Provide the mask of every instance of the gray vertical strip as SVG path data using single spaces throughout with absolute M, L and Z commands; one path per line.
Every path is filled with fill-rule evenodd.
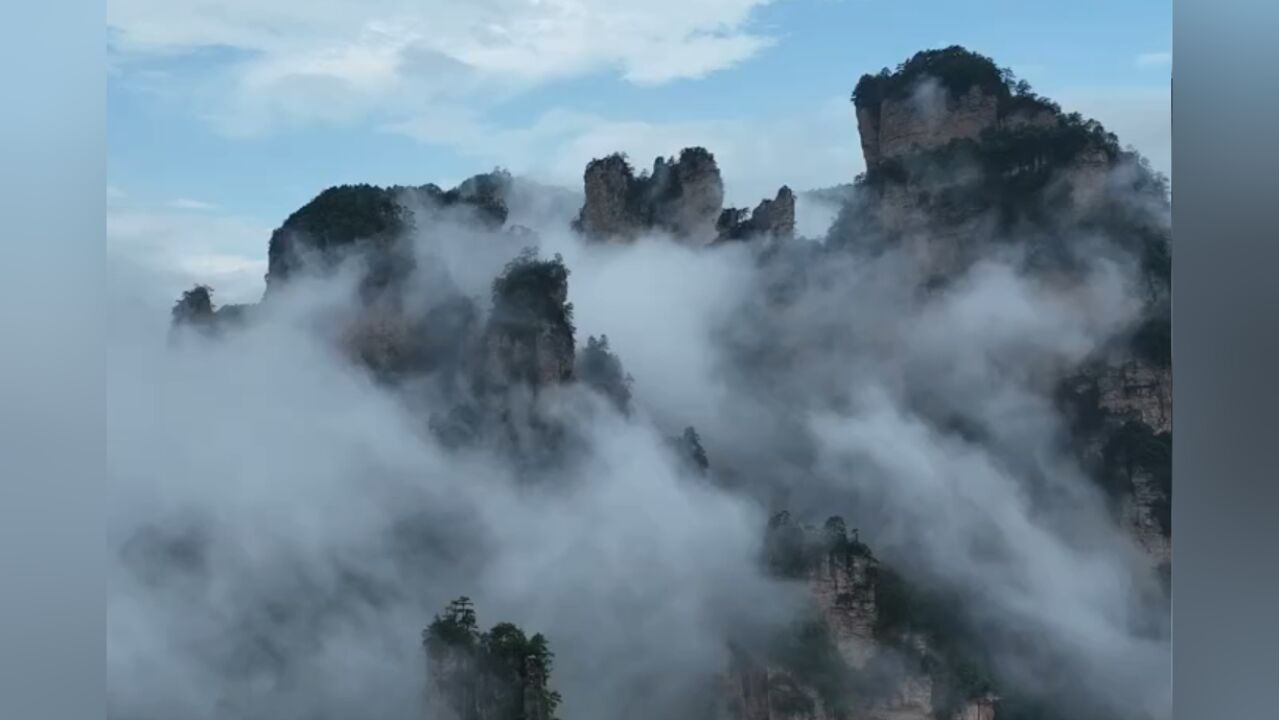
M 1176 192 L 1174 203 L 1174 577 L 1173 582 L 1175 715 L 1184 719 L 1269 720 L 1279 716 L 1279 621 L 1275 618 L 1279 604 L 1279 525 L 1275 522 L 1279 491 L 1274 455 L 1278 447 L 1279 369 L 1279 240 L 1276 141 L 1276 46 L 1278 6 L 1268 2 L 1184 0 L 1176 5 L 1174 40 L 1181 100 L 1173 107 Z

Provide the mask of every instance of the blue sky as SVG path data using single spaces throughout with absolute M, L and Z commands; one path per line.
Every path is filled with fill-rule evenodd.
M 959 43 L 993 58 L 1069 109 L 1097 118 L 1170 175 L 1171 0 L 977 1 L 749 0 L 363 0 L 108 0 L 108 244 L 117 253 L 143 254 L 181 276 L 225 278 L 224 301 L 257 296 L 269 230 L 326 186 L 345 182 L 450 184 L 498 165 L 560 185 L 578 186 L 586 160 L 618 149 L 642 164 L 691 144 L 704 144 L 720 159 L 730 203 L 753 204 L 785 182 L 798 190 L 849 181 L 863 169 L 849 95 L 860 74 L 896 64 L 918 50 Z

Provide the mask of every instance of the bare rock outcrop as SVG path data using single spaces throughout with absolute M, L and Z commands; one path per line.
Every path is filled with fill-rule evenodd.
M 876 579 L 880 564 L 857 539 L 855 530 L 851 538 L 847 533 L 842 519 L 834 517 L 828 520 L 823 530 L 826 550 L 809 563 L 805 578 L 811 595 L 829 628 L 842 657 L 852 668 L 863 668 L 875 652 L 876 600 Z
M 746 240 L 759 237 L 766 238 L 789 239 L 794 237 L 795 229 L 795 194 L 788 186 L 782 186 L 774 199 L 763 199 L 753 211 L 743 208 L 727 208 L 722 211 L 716 225 L 719 240 Z
M 958 658 L 939 650 L 951 642 L 936 613 L 938 599 L 919 594 L 897 574 L 884 568 L 839 516 L 830 518 L 819 528 L 803 525 L 783 511 L 770 520 L 765 549 L 767 563 L 774 573 L 803 583 L 811 599 L 812 619 L 799 627 L 801 656 L 812 660 L 794 664 L 795 655 L 783 651 L 765 659 L 737 654 L 726 686 L 732 701 L 727 704 L 742 714 L 729 717 L 763 720 L 796 717 L 819 718 L 834 717 L 879 720 L 991 720 L 997 700 L 980 674 L 960 677 L 954 673 Z
M 960 94 L 952 94 L 936 81 L 924 80 L 905 98 L 887 97 L 876 107 L 858 107 L 857 116 L 864 156 L 868 167 L 884 160 L 941 147 L 956 139 L 976 140 L 999 123 L 999 98 L 975 84 Z
M 1172 429 L 1172 386 L 1171 369 L 1136 360 L 1131 360 L 1099 371 L 1096 375 L 1098 402 L 1102 411 L 1115 418 L 1125 421 L 1135 421 L 1147 426 L 1153 433 L 1170 433 Z
M 793 673 L 776 666 L 753 666 L 742 664 L 724 675 L 722 703 L 717 720 L 835 720 L 841 716 L 827 708 L 818 693 L 810 686 L 796 679 Z
M 1172 385 L 1171 368 L 1163 364 L 1137 358 L 1121 362 L 1092 364 L 1064 382 L 1060 393 L 1074 424 L 1073 435 L 1079 456 L 1115 502 L 1117 516 L 1156 567 L 1167 566 L 1171 561 L 1171 505 Z
M 646 231 L 664 231 L 684 241 L 705 242 L 712 238 L 724 195 L 722 179 L 713 155 L 703 148 L 696 147 L 683 149 L 677 159 L 656 158 L 651 173 L 644 172 L 637 176 L 624 156 L 617 154 L 590 161 L 584 174 L 585 202 L 574 224 L 575 229 L 594 240 L 629 240 Z
M 497 389 L 520 385 L 535 389 L 569 381 L 573 376 L 575 362 L 574 329 L 572 322 L 572 306 L 568 302 L 568 270 L 559 258 L 543 260 L 528 252 L 512 261 L 493 285 L 493 305 L 483 339 L 477 384 L 482 388 Z
M 878 74 L 862 76 L 853 94 L 863 153 L 868 169 L 885 161 L 942 147 L 954 140 L 977 140 L 987 131 L 999 125 L 1004 104 L 1010 95 L 1005 76 L 990 59 L 956 46 L 920 52 L 891 71 L 886 68 Z
M 644 192 L 644 188 L 624 156 L 620 154 L 613 154 L 601 159 L 592 160 L 587 166 L 584 175 L 585 200 L 578 217 L 574 222 L 574 228 L 591 239 L 631 238 L 643 228 L 645 212 L 640 197 Z
M 764 199 L 752 212 L 746 209 L 724 208 L 724 185 L 714 156 L 702 147 L 682 149 L 677 159 L 656 158 L 652 170 L 636 174 L 624 155 L 616 154 L 590 161 L 584 173 L 584 203 L 573 225 L 575 230 L 594 241 L 630 241 L 647 232 L 667 233 L 681 242 L 698 245 L 724 240 L 738 240 L 761 236 L 793 238 L 795 223 L 795 196 L 788 187 L 782 186 L 774 199 Z

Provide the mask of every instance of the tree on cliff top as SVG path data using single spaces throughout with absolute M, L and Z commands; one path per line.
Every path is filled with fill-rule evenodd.
M 861 77 L 851 97 L 858 108 L 876 106 L 885 99 L 906 97 L 921 78 L 927 76 L 935 78 L 952 94 L 959 95 L 976 86 L 1003 99 L 1011 96 L 1018 84 L 1010 69 L 1000 69 L 991 58 L 968 50 L 956 44 L 943 49 L 920 51 L 897 67 L 894 72 L 885 67 L 877 74 L 866 74 Z
M 554 713 L 561 701 L 560 693 L 548 689 L 553 657 L 546 638 L 539 633 L 529 637 L 513 623 L 497 623 L 488 632 L 480 633 L 472 601 L 466 597 L 460 597 L 449 604 L 442 615 L 437 615 L 421 635 L 431 666 L 432 680 L 446 702 L 461 720 L 554 720 Z

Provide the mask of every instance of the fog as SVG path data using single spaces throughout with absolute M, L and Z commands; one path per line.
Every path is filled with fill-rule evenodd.
M 487 311 L 490 282 L 525 244 L 564 258 L 579 347 L 603 334 L 633 380 L 634 412 L 624 416 L 580 383 L 549 388 L 535 402 L 580 437 L 583 450 L 555 468 L 555 482 L 528 482 L 520 465 L 498 451 L 446 446 L 433 436 L 421 407 L 438 399 L 378 383 L 336 346 L 355 299 L 358 269 L 296 281 L 261 307 L 244 329 L 213 338 L 168 329 L 170 298 L 155 293 L 167 281 L 144 266 L 113 266 L 108 358 L 109 538 L 113 561 L 108 594 L 108 679 L 112 718 L 434 717 L 419 633 L 451 598 L 471 596 L 484 627 L 505 619 L 547 636 L 556 655 L 552 685 L 564 695 L 563 720 L 605 717 L 696 717 L 693 700 L 726 667 L 728 640 L 782 626 L 803 606 L 803 588 L 766 575 L 758 560 L 768 516 L 784 508 L 814 523 L 841 513 L 880 557 L 915 582 L 953 592 L 1007 674 L 1033 690 L 1051 672 L 1075 678 L 1088 702 L 1170 717 L 1167 628 L 1148 628 L 1153 575 L 1066 450 L 1051 380 L 1139 321 L 1141 289 L 1130 258 L 1087 236 L 1077 243 L 1085 269 L 1076 282 L 1052 282 L 1030 274 L 1014 244 L 991 242 L 974 266 L 942 287 L 924 291 L 920 259 L 906 252 L 822 254 L 816 241 L 771 248 L 749 243 L 696 248 L 656 234 L 625 244 L 588 244 L 568 231 L 567 203 L 527 201 L 518 219 L 536 234 L 495 234 L 447 217 L 408 236 L 417 266 L 408 297 L 423 308 L 460 293 Z M 710 479 L 688 471 L 665 440 L 691 424 L 702 436 L 712 467 Z M 835 211 L 807 199 L 799 207 L 800 234 L 820 238 Z

